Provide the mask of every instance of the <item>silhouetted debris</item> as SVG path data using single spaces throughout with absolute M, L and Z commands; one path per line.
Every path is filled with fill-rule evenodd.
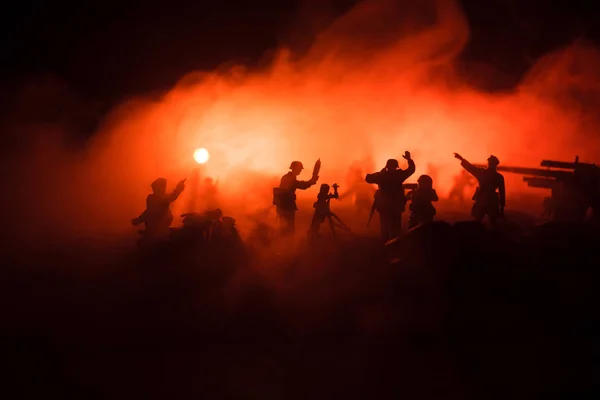
M 600 322 L 596 308 L 600 274 L 597 245 L 600 235 L 592 224 L 545 223 L 524 234 L 510 226 L 513 217 L 509 214 L 506 229 L 489 230 L 476 220 L 451 223 L 436 221 L 419 225 L 383 247 L 378 239 L 349 235 L 336 242 L 324 236 L 318 245 L 279 256 L 269 252 L 267 241 L 263 253 L 240 258 L 231 241 L 234 221 L 213 210 L 206 214 L 187 215 L 183 227 L 173 231 L 173 238 L 139 257 L 136 269 L 132 257 L 110 258 L 89 248 L 22 253 L 3 268 L 1 284 L 4 345 L 10 350 L 3 359 L 11 373 L 7 389 L 17 388 L 24 397 L 37 394 L 87 398 L 243 397 L 328 398 L 362 398 L 377 397 L 521 399 L 550 398 L 558 393 L 572 399 L 593 393 Z M 209 241 L 205 235 L 208 225 L 212 230 Z M 43 263 L 39 269 L 23 264 Z

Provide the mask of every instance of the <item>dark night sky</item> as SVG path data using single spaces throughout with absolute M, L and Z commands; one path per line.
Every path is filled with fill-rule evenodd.
M 87 97 L 111 103 L 131 94 L 168 88 L 187 72 L 196 69 L 211 69 L 226 61 L 253 62 L 267 50 L 288 42 L 300 9 L 306 9 L 307 1 L 272 1 L 257 0 L 245 2 L 225 0 L 208 2 L 92 1 L 86 3 L 38 1 L 32 0 L 4 7 L 0 31 L 0 45 L 2 49 L 1 80 L 4 85 L 44 72 L 61 77 L 75 90 Z M 466 61 L 484 61 L 492 64 L 515 79 L 527 69 L 527 58 L 534 59 L 545 52 L 579 37 L 598 39 L 598 14 L 593 3 L 588 1 L 476 0 L 462 0 L 472 28 L 471 42 L 462 57 Z M 346 10 L 355 1 L 329 0 L 332 17 Z

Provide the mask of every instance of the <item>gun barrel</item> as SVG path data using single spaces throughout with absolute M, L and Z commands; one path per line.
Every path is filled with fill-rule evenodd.
M 551 178 L 558 180 L 566 181 L 572 178 L 574 172 L 570 171 L 560 170 L 555 170 L 536 168 L 519 167 L 505 166 L 498 166 L 497 169 L 500 172 L 505 172 L 518 174 L 523 175 L 527 175 L 536 177 Z
M 498 166 L 497 170 L 501 172 L 516 173 L 514 174 L 529 175 L 543 177 L 556 177 L 557 172 L 565 172 L 563 171 L 556 171 L 537 168 L 518 167 L 506 166 Z
M 523 181 L 527 183 L 529 187 L 551 189 L 555 188 L 558 183 L 559 182 L 554 179 L 545 178 L 537 177 L 525 177 L 524 176 Z
M 564 169 L 570 169 L 572 170 L 576 168 L 577 164 L 572 162 L 568 162 L 549 160 L 541 160 L 543 161 L 539 164 L 543 167 L 555 168 Z
M 552 173 L 554 171 L 549 171 L 545 169 L 524 167 L 502 166 L 498 166 L 497 169 L 498 171 L 518 174 L 524 175 L 545 176 L 545 177 L 549 176 L 553 176 Z M 472 164 L 476 167 L 486 169 L 488 166 L 481 164 Z

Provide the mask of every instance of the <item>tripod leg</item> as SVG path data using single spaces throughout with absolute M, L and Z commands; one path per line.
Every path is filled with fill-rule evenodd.
M 335 214 L 334 215 L 332 212 L 331 217 L 335 218 L 335 220 L 340 226 L 341 227 L 345 230 L 349 232 L 350 232 L 350 228 Z
M 334 222 L 331 216 L 329 215 L 327 218 L 329 222 L 332 232 L 333 237 L 335 238 L 336 236 L 336 234 Z

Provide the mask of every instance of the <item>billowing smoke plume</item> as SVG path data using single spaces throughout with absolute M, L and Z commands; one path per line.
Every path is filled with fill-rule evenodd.
M 201 172 L 218 179 L 230 214 L 242 215 L 270 206 L 270 189 L 294 159 L 304 162 L 307 177 L 316 158 L 322 158 L 322 182 L 343 181 L 349 166 L 361 160 L 372 159 L 379 170 L 387 158 L 400 158 L 405 150 L 410 150 L 417 163 L 417 174 L 424 173 L 430 162 L 441 168 L 435 184 L 443 195 L 459 167 L 451 153 L 458 152 L 471 161 L 481 162 L 493 153 L 505 164 L 537 166 L 542 158 L 572 160 L 576 154 L 584 161 L 600 160 L 600 147 L 597 134 L 600 85 L 596 72 L 600 63 L 599 51 L 581 42 L 541 58 L 516 90 L 511 93 L 490 95 L 470 88 L 456 70 L 456 60 L 469 39 L 469 25 L 455 0 L 424 0 L 416 6 L 394 1 L 364 1 L 321 32 L 304 57 L 293 56 L 287 49 L 281 49 L 267 68 L 255 72 L 241 66 L 213 71 L 194 71 L 162 97 L 132 99 L 112 111 L 83 150 L 67 140 L 70 133 L 82 126 L 67 120 L 53 127 L 25 116 L 9 128 L 23 136 L 35 132 L 35 136 L 13 166 L 15 175 L 27 188 L 11 195 L 10 218 L 18 216 L 21 229 L 46 235 L 109 233 L 131 230 L 128 221 L 142 210 L 150 182 L 160 176 L 167 178 L 172 187 L 178 179 L 189 177 L 196 166 L 192 154 L 197 147 L 206 147 L 212 156 Z M 510 190 L 523 190 L 517 178 Z M 67 99 L 72 111 L 77 107 L 76 99 Z M 185 200 L 176 205 L 183 211 Z M 307 199 L 316 193 L 302 193 Z M 74 113 L 94 112 L 76 109 Z M 54 100 L 46 98 L 45 106 Z

